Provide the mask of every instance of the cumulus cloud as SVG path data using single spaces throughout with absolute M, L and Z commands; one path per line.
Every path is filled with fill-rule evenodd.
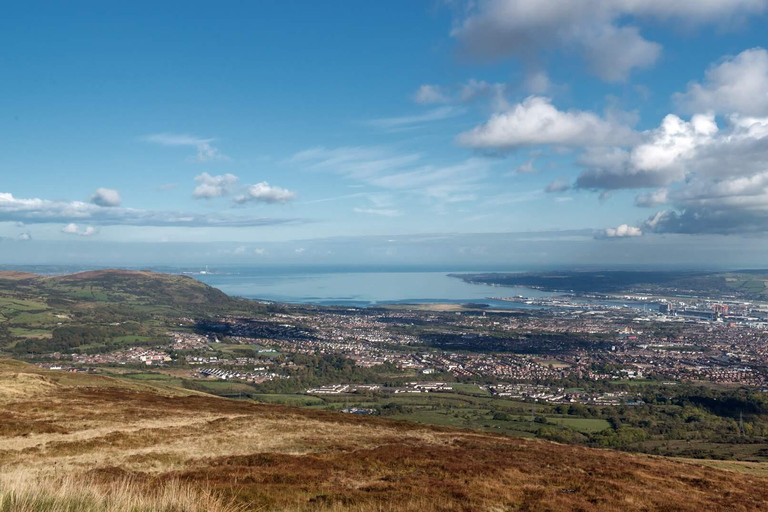
M 637 227 L 626 225 L 628 224 L 623 224 L 615 228 L 609 228 L 602 231 L 596 236 L 599 238 L 624 238 L 639 237 L 643 235 L 643 233 L 641 229 Z
M 668 201 L 669 190 L 665 189 L 659 189 L 646 193 L 637 195 L 635 199 L 635 206 L 642 207 L 648 208 L 666 204 Z
M 28 232 L 23 232 L 18 235 L 17 238 L 19 240 L 23 241 L 27 241 L 32 239 L 31 233 L 27 231 Z
M 680 211 L 664 210 L 649 218 L 642 226 L 646 231 L 658 233 L 693 234 L 716 234 L 727 235 L 757 233 L 766 233 L 768 229 L 768 212 L 761 210 L 716 207 L 712 208 L 690 207 Z
M 459 86 L 456 98 L 460 102 L 467 103 L 482 98 L 490 98 L 492 105 L 495 110 L 502 110 L 508 107 L 506 96 L 509 88 L 507 84 L 501 83 L 491 83 L 481 80 L 471 79 Z
M 664 0 L 572 0 L 565 2 L 558 0 L 481 0 L 469 4 L 468 14 L 452 29 L 452 36 L 457 39 L 464 54 L 484 60 L 515 57 L 532 63 L 548 51 L 562 49 L 567 52 L 577 51 L 596 75 L 607 81 L 624 81 L 633 70 L 651 67 L 661 55 L 661 45 L 643 38 L 639 28 L 643 24 L 663 22 L 682 22 L 690 26 L 727 23 L 736 17 L 765 12 L 768 0 L 680 0 L 672 2 Z
M 631 128 L 602 118 L 591 112 L 574 110 L 570 111 L 562 111 L 553 106 L 549 98 L 532 96 L 505 111 L 493 115 L 487 123 L 461 134 L 457 138 L 458 143 L 464 146 L 479 149 L 511 150 L 516 148 L 547 145 L 571 146 L 620 145 L 631 143 L 638 136 Z
M 262 182 L 254 185 L 247 186 L 243 194 L 237 196 L 234 201 L 239 204 L 244 204 L 250 202 L 257 202 L 273 204 L 278 203 L 286 203 L 296 198 L 296 193 L 276 186 L 271 186 L 266 182 Z
M 641 226 L 644 232 L 667 233 L 715 233 L 719 234 L 768 232 L 768 118 L 746 117 L 735 114 L 728 115 L 721 126 L 716 123 L 714 114 L 693 116 L 689 122 L 673 115 L 667 116 L 660 127 L 645 133 L 645 141 L 635 147 L 600 149 L 585 153 L 580 162 L 589 167 L 577 178 L 576 187 L 601 190 L 653 187 L 662 187 L 636 195 L 635 204 L 644 208 L 667 204 L 672 208 L 653 215 Z
M 118 191 L 116 190 L 105 188 L 98 188 L 90 198 L 90 202 L 96 205 L 104 207 L 117 207 L 122 203 L 122 199 Z
M 563 178 L 558 178 L 552 182 L 545 188 L 545 192 L 550 193 L 557 193 L 566 191 L 571 189 L 572 187 L 569 181 Z
M 228 173 L 223 175 L 213 176 L 204 172 L 194 178 L 195 182 L 199 185 L 193 190 L 193 197 L 197 199 L 210 199 L 225 196 L 231 193 L 232 188 L 239 179 L 237 176 Z
M 267 255 L 267 253 L 266 249 L 262 248 L 255 248 L 253 252 L 255 254 L 253 255 L 262 256 Z
M 754 48 L 745 51 L 734 57 L 729 57 L 710 67 L 706 72 L 703 82 L 691 81 L 685 93 L 676 94 L 674 98 L 683 109 L 689 112 L 715 112 L 721 114 L 739 114 L 749 116 L 768 116 L 768 51 L 762 48 Z
M 76 224 L 74 223 L 68 223 L 61 231 L 62 233 L 80 236 L 92 236 L 98 233 L 95 227 L 89 226 L 82 229 Z
M 145 136 L 142 139 L 147 142 L 165 146 L 178 147 L 191 147 L 196 149 L 196 155 L 191 159 L 197 162 L 207 162 L 217 160 L 229 160 L 229 157 L 221 153 L 218 149 L 211 144 L 217 139 L 213 138 L 202 138 L 191 135 L 167 133 L 158 133 Z
M 471 102 L 479 98 L 490 97 L 496 108 L 503 108 L 506 104 L 505 95 L 508 89 L 507 83 L 490 83 L 482 80 L 470 79 L 465 82 L 448 86 L 431 85 L 427 84 L 420 86 L 414 94 L 414 100 L 421 104 L 455 104 Z M 463 110 L 456 109 L 452 111 L 438 110 L 432 112 L 463 113 Z
M 200 227 L 245 227 L 299 223 L 302 219 L 288 218 L 270 218 L 213 214 L 200 214 L 191 212 L 146 210 L 121 207 L 106 207 L 78 201 L 68 202 L 47 200 L 38 198 L 18 198 L 9 193 L 0 193 L 0 222 L 22 222 L 29 225 L 47 223 L 85 223 L 102 226 L 110 225 Z
M 673 182 L 683 180 L 689 168 L 688 164 L 695 155 L 698 148 L 711 142 L 719 130 L 713 115 L 696 115 L 688 122 L 674 115 L 667 115 L 659 127 L 644 134 L 645 141 L 628 150 L 617 148 L 598 148 L 587 151 L 580 159 L 581 165 L 588 168 L 577 178 L 576 187 L 590 189 L 606 189 L 639 188 L 666 186 Z
M 679 210 L 666 210 L 658 213 L 648 219 L 645 223 L 646 230 L 661 233 L 684 233 L 691 234 L 707 233 L 724 234 L 768 232 L 768 170 L 751 176 L 735 176 L 719 179 L 711 179 L 697 176 L 676 190 L 669 193 L 669 202 Z
M 548 74 L 544 71 L 539 69 L 530 71 L 527 73 L 522 83 L 522 89 L 529 94 L 538 95 L 551 95 L 555 92 L 561 92 L 567 89 L 567 85 L 558 85 L 553 83 Z
M 618 27 L 607 25 L 596 32 L 583 36 L 582 43 L 582 52 L 593 73 L 608 82 L 620 82 L 625 81 L 634 69 L 643 69 L 652 67 L 659 58 L 662 52 L 662 48 L 660 44 L 648 41 L 643 38 L 636 27 Z
M 451 98 L 446 94 L 441 86 L 425 84 L 420 86 L 414 95 L 414 102 L 421 104 L 426 104 L 447 103 L 451 101 Z

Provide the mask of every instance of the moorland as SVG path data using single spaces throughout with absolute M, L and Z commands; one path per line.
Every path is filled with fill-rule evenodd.
M 768 508 L 768 479 L 750 472 L 750 467 L 713 468 L 699 463 L 569 446 L 548 442 L 320 411 L 313 411 L 220 398 L 171 387 L 157 387 L 99 376 L 47 371 L 21 362 L 1 361 L 0 366 L 0 510 L 156 511 L 313 510 L 472 511 L 479 510 L 582 511 L 704 510 L 737 511 L 760 510 Z

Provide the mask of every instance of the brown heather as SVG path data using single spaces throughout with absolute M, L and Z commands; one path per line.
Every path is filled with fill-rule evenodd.
M 0 511 L 217 512 L 240 511 L 590 511 L 741 511 L 768 510 L 768 481 L 762 468 L 750 467 L 748 472 L 727 471 L 693 461 L 681 461 L 584 448 L 378 419 L 233 401 L 171 388 L 158 388 L 96 376 L 49 372 L 11 361 L 0 361 Z

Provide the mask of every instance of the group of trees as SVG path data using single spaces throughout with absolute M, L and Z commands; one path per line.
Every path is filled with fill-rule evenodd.
M 89 353 L 101 353 L 124 348 L 125 343 L 117 339 L 124 336 L 141 335 L 145 333 L 139 324 L 129 323 L 128 324 L 99 326 L 87 325 L 63 326 L 55 328 L 52 332 L 50 339 L 44 338 L 26 338 L 17 342 L 13 349 L 14 355 L 41 354 L 56 352 L 68 353 L 81 352 L 85 346 Z M 130 345 L 142 344 L 134 341 Z
M 373 368 L 358 367 L 353 360 L 336 354 L 320 355 L 308 355 L 296 354 L 292 356 L 293 365 L 284 369 L 290 379 L 277 379 L 259 384 L 255 386 L 258 393 L 288 393 L 306 390 L 307 388 L 330 384 L 349 383 L 360 384 L 379 383 L 382 379 L 384 374 L 399 371 L 394 367 L 387 365 L 383 365 Z

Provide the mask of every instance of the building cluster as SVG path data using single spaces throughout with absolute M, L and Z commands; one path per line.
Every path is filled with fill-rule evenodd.
M 168 334 L 171 339 L 170 348 L 174 350 L 210 350 L 209 339 L 205 336 L 199 335 L 195 333 L 174 331 Z
M 306 391 L 307 394 L 329 395 L 361 392 L 370 392 L 379 390 L 382 386 L 378 385 L 362 385 L 340 384 L 329 385 L 311 388 Z
M 563 394 L 556 387 L 538 388 L 563 379 L 575 378 L 599 381 L 656 378 L 667 381 L 703 381 L 768 387 L 768 329 L 761 306 L 731 301 L 688 300 L 664 302 L 653 308 L 591 306 L 584 303 L 572 303 L 568 306 L 502 312 L 498 311 L 448 312 L 412 308 L 382 309 L 286 307 L 284 311 L 257 318 L 221 317 L 213 321 L 195 322 L 195 331 L 187 330 L 192 322 L 185 320 L 169 334 L 169 344 L 155 348 L 135 347 L 104 354 L 71 354 L 71 364 L 78 366 L 121 364 L 161 365 L 171 363 L 191 367 L 199 376 L 259 382 L 293 374 L 303 364 L 296 355 L 337 355 L 352 359 L 358 367 L 380 369 L 382 375 L 397 373 L 439 380 L 500 382 L 492 391 L 499 396 L 592 403 L 614 398 Z M 339 391 L 332 387 L 316 387 L 309 392 L 329 394 L 350 392 L 350 387 Z M 429 392 L 420 384 L 405 386 L 401 392 Z M 222 347 L 233 344 L 243 345 L 230 353 Z M 251 350 L 252 355 L 243 358 L 243 350 Z M 682 316 L 683 311 L 703 313 Z
M 444 392 L 453 390 L 452 386 L 444 382 L 409 382 L 405 386 L 401 387 L 390 388 L 390 391 L 396 394 L 401 393 L 419 393 Z
M 196 372 L 195 376 L 199 376 L 205 378 L 213 378 L 223 380 L 237 380 L 256 383 L 260 383 L 281 378 L 290 378 L 287 376 L 276 373 L 264 371 L 255 371 L 250 372 L 224 369 L 220 368 L 202 368 Z
M 85 365 L 110 364 L 118 364 L 123 365 L 128 364 L 161 365 L 171 361 L 171 357 L 169 353 L 165 351 L 145 348 L 141 347 L 132 347 L 127 349 L 103 354 L 71 354 L 72 364 Z
M 557 404 L 573 404 L 615 406 L 620 405 L 636 405 L 640 403 L 629 393 L 624 391 L 608 392 L 567 391 L 563 388 L 551 386 L 524 384 L 499 384 L 488 386 L 488 390 L 497 397 L 521 400 L 529 400 Z

